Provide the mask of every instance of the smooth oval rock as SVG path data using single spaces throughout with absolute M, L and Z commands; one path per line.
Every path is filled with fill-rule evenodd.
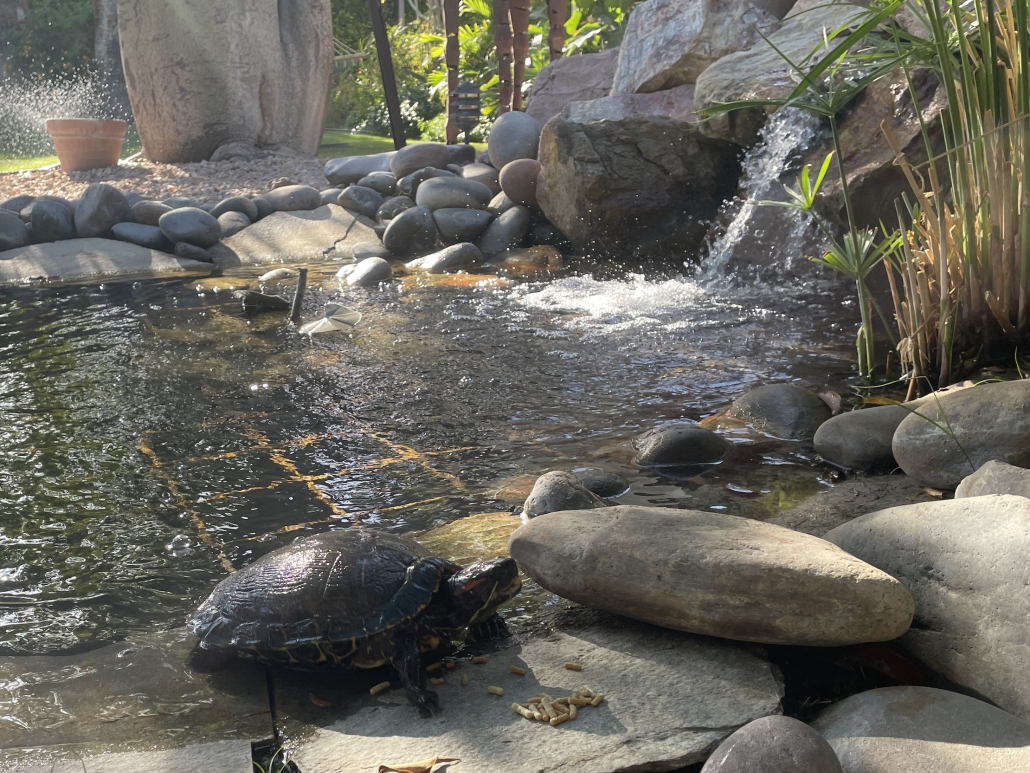
M 615 473 L 596 468 L 584 468 L 571 471 L 586 489 L 604 499 L 620 496 L 629 490 L 630 484 L 625 478 Z
M 1021 468 L 997 461 L 990 461 L 979 468 L 976 472 L 962 480 L 955 492 L 955 499 L 991 495 L 1006 494 L 1030 498 L 1030 469 Z
M 408 195 L 414 198 L 421 183 L 429 179 L 440 177 L 458 177 L 455 173 L 449 170 L 432 167 L 428 167 L 419 170 L 403 178 L 398 181 L 398 192 Z
M 17 214 L 34 201 L 36 197 L 28 194 L 22 194 L 6 199 L 0 203 L 0 209 L 8 210 Z
M 475 241 L 488 226 L 494 216 L 485 210 L 457 208 L 444 208 L 433 211 L 433 217 L 439 231 L 445 239 L 458 242 Z
M 1007 710 L 1030 719 L 1030 636 L 1026 630 L 1030 614 L 1030 500 L 1020 496 L 996 495 L 912 504 L 866 514 L 828 532 L 825 539 L 898 579 L 914 596 L 916 605 L 914 626 L 899 642 L 907 651 L 956 684 L 970 688 Z
M 980 700 L 953 692 L 922 686 L 900 686 L 872 690 L 853 695 L 828 708 L 813 723 L 813 727 L 826 738 L 838 757 L 845 773 L 1005 773 L 1030 770 L 1030 725 L 998 708 Z
M 606 502 L 584 486 L 582 482 L 572 473 L 564 471 L 552 471 L 539 476 L 523 506 L 523 518 L 532 519 L 547 513 L 571 510 L 587 510 L 607 507 Z
M 450 144 L 446 146 L 450 154 L 450 163 L 461 166 L 467 165 L 475 162 L 477 153 L 475 146 L 468 144 Z
M 389 263 L 385 259 L 378 257 L 370 257 L 362 260 L 355 265 L 352 271 L 347 274 L 346 283 L 350 286 L 376 286 L 392 278 L 392 270 Z
M 179 257 L 200 262 L 213 263 L 214 260 L 211 254 L 204 248 L 188 242 L 180 242 L 175 244 L 174 249 L 174 254 Z
M 88 238 L 99 237 L 109 233 L 112 226 L 120 222 L 131 222 L 133 218 L 131 206 L 123 193 L 113 186 L 102 183 L 93 183 L 86 188 L 75 210 L 75 231 L 79 238 Z
M 114 225 L 111 230 L 114 238 L 118 240 L 169 253 L 174 251 L 173 245 L 164 234 L 159 227 L 132 222 L 122 222 Z
M 655 428 L 637 437 L 634 442 L 637 453 L 633 463 L 645 467 L 686 467 L 716 464 L 727 458 L 733 451 L 733 444 L 718 434 L 694 424 L 675 424 Z
M 390 162 L 398 151 L 390 151 L 382 153 L 359 156 L 338 158 L 327 161 L 324 168 L 324 173 L 331 186 L 344 186 L 356 183 L 371 173 L 377 171 L 390 172 Z
M 500 187 L 507 196 L 516 203 L 532 207 L 537 207 L 537 197 L 536 192 L 537 182 L 542 166 L 536 159 L 518 159 L 507 164 L 501 171 L 499 177 Z
M 375 219 L 380 222 L 391 220 L 404 211 L 416 207 L 415 202 L 410 197 L 401 195 L 402 196 L 394 196 L 386 199 L 376 212 Z
M 487 211 L 495 215 L 499 215 L 518 205 L 502 192 L 496 195 L 490 202 L 487 207 Z
M 28 228 L 14 212 L 6 210 L 0 210 L 0 252 L 27 246 L 30 242 L 30 232 Z
M 480 238 L 479 246 L 485 255 L 491 257 L 520 246 L 531 224 L 531 216 L 528 208 L 522 205 L 516 205 L 495 218 L 489 225 Z
M 232 196 L 219 201 L 215 206 L 211 208 L 210 213 L 213 217 L 218 218 L 223 214 L 230 212 L 238 212 L 244 214 L 252 224 L 258 219 L 258 212 L 257 207 L 251 199 L 243 196 Z
M 261 195 L 271 206 L 274 211 L 282 212 L 308 210 L 316 209 L 322 205 L 321 195 L 319 191 L 311 186 L 301 185 L 285 185 L 267 192 Z
M 244 212 L 236 211 L 226 211 L 217 217 L 218 222 L 221 229 L 221 239 L 229 238 L 253 224 Z
M 470 268 L 474 266 L 482 260 L 482 254 L 474 244 L 468 243 L 459 243 L 445 248 L 439 251 L 407 263 L 406 268 L 434 274 L 454 272 Z
M 198 201 L 190 197 L 182 196 L 168 197 L 162 202 L 173 209 L 186 208 L 188 207 L 204 209 Z
M 894 435 L 892 449 L 897 462 L 904 472 L 927 486 L 950 490 L 988 461 L 995 460 L 1021 467 L 1030 467 L 1030 380 L 984 383 L 970 388 L 942 394 L 935 400 L 924 401 L 917 410 L 902 421 Z
M 216 218 L 201 209 L 188 207 L 173 210 L 161 216 L 159 220 L 159 227 L 168 239 L 175 244 L 184 242 L 204 248 L 212 246 L 221 239 L 221 228 Z
M 820 425 L 831 417 L 831 409 L 816 394 L 795 384 L 782 383 L 765 385 L 749 391 L 733 402 L 728 415 L 745 422 L 762 432 L 782 439 L 802 439 L 811 438 Z
M 359 180 L 356 184 L 363 187 L 370 188 L 378 193 L 383 197 L 391 196 L 395 194 L 397 189 L 397 180 L 392 174 L 383 172 L 371 174 Z
M 499 182 L 499 175 L 498 170 L 488 164 L 471 163 L 461 168 L 461 177 L 472 180 L 480 183 L 488 187 L 494 196 L 501 192 L 501 186 Z
M 142 225 L 157 226 L 161 215 L 171 211 L 174 208 L 163 202 L 150 200 L 144 200 L 133 204 L 131 210 L 134 221 Z
M 538 121 L 524 112 L 512 111 L 501 115 L 492 125 L 488 140 L 488 149 L 491 165 L 499 170 L 512 161 L 519 159 L 537 159 L 541 128 Z
M 354 259 L 358 261 L 371 257 L 379 257 L 387 260 L 392 256 L 389 250 L 380 242 L 360 242 L 353 245 L 351 249 L 351 254 Z
M 781 715 L 774 715 L 755 720 L 738 729 L 719 745 L 702 768 L 701 773 L 843 773 L 841 765 L 832 747 L 818 732 L 799 720 Z
M 341 188 L 330 188 L 320 191 L 322 205 L 333 204 L 337 204 L 339 196 L 343 189 Z
M 832 417 L 820 425 L 815 433 L 813 441 L 816 450 L 826 461 L 843 468 L 864 471 L 897 466 L 892 449 L 893 436 L 897 428 L 913 409 L 902 405 L 884 405 L 852 411 Z
M 76 234 L 74 219 L 74 215 L 70 209 L 59 201 L 41 198 L 34 201 L 30 206 L 29 220 L 28 224 L 32 243 L 39 243 L 61 241 L 75 238 Z
M 406 146 L 397 151 L 390 164 L 390 170 L 398 179 L 426 167 L 444 168 L 450 163 L 451 153 L 446 145 L 435 143 L 418 143 Z
M 437 229 L 431 211 L 425 207 L 417 206 L 402 212 L 390 221 L 382 237 L 383 244 L 392 253 L 398 255 L 408 255 L 430 249 L 435 245 L 438 235 Z
M 617 506 L 602 509 L 553 512 L 532 519 L 513 534 L 508 550 L 524 572 L 544 588 L 572 601 L 678 630 L 752 642 L 814 646 L 837 646 L 895 639 L 908 629 L 915 608 L 911 593 L 895 579 L 824 540 L 767 523 L 710 512 L 631 506 Z
M 340 206 L 369 218 L 375 218 L 378 210 L 384 201 L 383 196 L 374 189 L 355 184 L 347 187 L 338 197 L 337 204 Z
M 446 208 L 455 208 L 484 209 L 493 197 L 489 188 L 481 183 L 456 177 L 450 178 L 433 178 L 420 183 L 415 196 L 416 204 L 426 207 L 431 210 Z
M 255 196 L 252 200 L 257 210 L 258 215 L 257 220 L 260 220 L 270 215 L 275 211 L 271 203 L 262 196 Z

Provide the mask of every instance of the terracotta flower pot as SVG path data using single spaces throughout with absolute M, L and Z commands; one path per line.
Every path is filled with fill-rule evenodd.
M 118 163 L 127 127 L 125 120 L 86 119 L 47 119 L 46 127 L 54 143 L 55 149 L 61 163 L 61 169 L 66 172 L 86 170 L 113 166 Z

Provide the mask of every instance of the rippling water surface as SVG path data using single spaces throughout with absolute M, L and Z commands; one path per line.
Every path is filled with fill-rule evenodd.
M 702 418 L 759 382 L 797 379 L 810 387 L 841 386 L 851 374 L 851 323 L 838 328 L 843 297 L 824 287 L 713 289 L 682 278 L 649 280 L 633 275 L 602 282 L 584 275 L 502 286 L 458 287 L 409 281 L 383 290 L 341 289 L 315 280 L 304 310 L 311 319 L 327 300 L 341 300 L 366 315 L 354 332 L 304 337 L 275 314 L 246 319 L 230 293 L 192 279 L 7 292 L 0 300 L 0 549 L 0 653 L 45 653 L 94 646 L 134 633 L 180 624 L 225 573 L 303 534 L 360 522 L 404 532 L 427 529 L 467 515 L 516 508 L 531 477 L 549 469 L 595 466 L 621 473 L 633 487 L 619 502 L 709 508 L 760 517 L 819 489 L 818 471 L 804 445 L 772 441 L 749 444 L 721 468 L 699 480 L 667 481 L 632 466 L 632 437 L 661 422 Z

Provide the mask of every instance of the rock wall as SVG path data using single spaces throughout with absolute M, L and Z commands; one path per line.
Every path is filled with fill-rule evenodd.
M 329 0 L 249 0 L 245 5 L 227 0 L 118 0 L 118 20 L 123 65 L 129 96 L 145 154 L 158 162 L 191 162 L 207 159 L 222 144 L 239 140 L 262 147 L 280 147 L 314 155 L 319 145 L 332 66 L 333 43 Z

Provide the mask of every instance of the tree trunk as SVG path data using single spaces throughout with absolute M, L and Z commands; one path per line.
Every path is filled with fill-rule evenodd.
M 444 0 L 442 9 L 445 33 L 445 57 L 447 81 L 447 105 L 446 140 L 448 144 L 454 144 L 457 140 L 459 131 L 456 121 L 456 109 L 453 103 L 453 95 L 459 83 L 460 53 L 458 38 L 458 31 L 460 24 L 460 17 L 459 0 Z
M 99 68 L 111 90 L 112 95 L 124 114 L 110 117 L 127 117 L 132 115 L 122 66 L 118 32 L 117 0 L 93 0 L 94 20 L 94 59 L 99 63 Z
M 511 108 L 512 98 L 512 49 L 513 43 L 512 32 L 509 20 L 509 0 L 493 0 L 495 31 L 495 42 L 497 50 L 499 81 L 499 101 L 498 114 L 507 113 Z
M 566 37 L 565 24 L 567 20 L 567 0 L 548 0 L 548 16 L 550 25 L 548 39 L 550 58 L 552 62 L 559 59 L 562 55 Z
M 522 86 L 524 79 L 526 61 L 529 51 L 529 42 L 528 29 L 530 18 L 530 11 L 529 0 L 509 0 L 509 11 L 513 41 L 513 63 L 512 110 L 521 110 L 522 104 Z

